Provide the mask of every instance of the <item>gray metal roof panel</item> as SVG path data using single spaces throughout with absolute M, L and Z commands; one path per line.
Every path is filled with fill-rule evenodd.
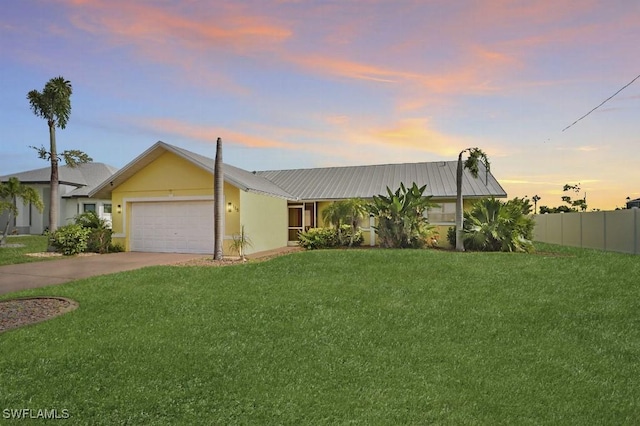
M 415 182 L 418 186 L 427 185 L 425 194 L 440 198 L 452 198 L 456 196 L 456 186 L 455 179 L 457 164 L 456 160 L 446 162 L 430 162 L 360 166 L 335 167 L 308 169 L 280 170 L 262 171 L 257 173 L 281 187 L 286 191 L 304 200 L 325 200 L 350 198 L 354 197 L 369 198 L 375 195 L 386 194 L 386 188 L 396 189 L 403 183 L 408 186 Z M 464 170 L 462 191 L 464 197 L 483 197 L 487 196 L 506 197 L 506 193 L 491 173 L 488 174 L 488 179 L 485 184 L 485 168 L 481 163 L 479 177 L 474 179 L 468 170 Z

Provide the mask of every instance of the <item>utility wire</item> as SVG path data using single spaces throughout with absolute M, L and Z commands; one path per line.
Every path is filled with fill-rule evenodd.
M 563 129 L 562 132 L 563 132 L 573 126 L 596 110 L 607 102 L 633 83 L 640 78 L 640 75 L 638 75 L 630 82 L 602 102 L 597 106 L 581 117 L 576 120 L 571 124 Z

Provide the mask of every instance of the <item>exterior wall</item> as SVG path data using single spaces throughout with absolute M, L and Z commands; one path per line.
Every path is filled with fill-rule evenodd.
M 251 241 L 251 246 L 246 249 L 247 254 L 279 248 L 287 246 L 288 213 L 287 200 L 264 195 L 242 191 L 239 191 L 240 204 L 240 211 L 234 215 L 239 217 L 238 228 L 236 232 L 240 232 L 240 226 L 244 225 L 245 232 Z
M 635 208 L 626 210 L 574 213 L 560 213 L 537 215 L 532 216 L 535 222 L 534 233 L 534 240 L 547 243 L 636 254 L 640 254 L 640 209 Z
M 191 163 L 172 153 L 166 152 L 137 173 L 125 182 L 112 190 L 112 217 L 113 241 L 124 246 L 125 250 L 130 251 L 129 237 L 131 233 L 128 227 L 131 222 L 131 203 L 145 201 L 213 200 L 214 191 L 212 174 L 197 167 Z M 227 203 L 231 202 L 233 206 L 240 207 L 239 189 L 225 182 L 224 186 L 225 206 L 225 236 L 224 253 L 228 254 L 232 234 L 238 232 L 240 220 L 238 213 L 232 208 L 232 212 L 228 212 Z

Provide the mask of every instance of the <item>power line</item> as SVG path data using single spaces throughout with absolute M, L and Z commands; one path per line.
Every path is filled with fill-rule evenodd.
M 633 83 L 640 78 L 640 74 L 631 81 L 616 92 L 612 95 L 606 99 L 597 106 L 581 117 L 576 120 L 571 124 L 563 129 L 562 132 L 563 132 L 573 126 L 596 110 L 607 102 Z

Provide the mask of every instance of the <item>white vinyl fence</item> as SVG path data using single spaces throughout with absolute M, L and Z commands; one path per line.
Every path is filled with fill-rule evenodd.
M 533 240 L 537 241 L 568 246 L 597 249 L 635 254 L 640 254 L 640 208 L 611 211 L 561 213 L 533 215 L 535 223 Z

